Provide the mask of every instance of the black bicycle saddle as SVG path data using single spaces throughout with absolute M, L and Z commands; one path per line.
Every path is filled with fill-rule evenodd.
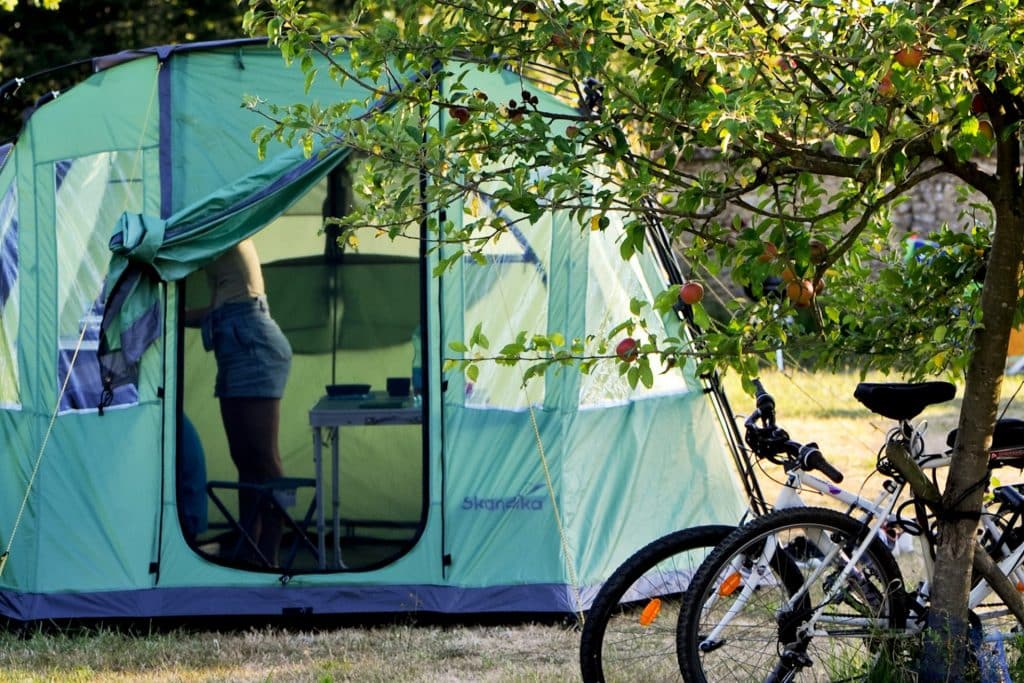
M 855 388 L 854 397 L 873 412 L 894 420 L 909 420 L 917 416 L 928 406 L 948 401 L 955 397 L 956 391 L 955 384 L 939 381 L 918 383 L 861 383 Z

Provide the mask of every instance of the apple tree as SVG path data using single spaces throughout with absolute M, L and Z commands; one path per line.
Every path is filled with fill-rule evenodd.
M 369 101 L 385 94 L 379 82 L 403 83 L 386 93 L 394 106 L 367 119 L 347 116 L 364 102 L 341 101 L 319 109 L 268 106 L 259 141 L 280 138 L 308 144 L 316 137 L 342 134 L 369 155 L 367 183 L 427 170 L 427 203 L 444 206 L 486 189 L 491 202 L 526 214 L 551 208 L 625 214 L 624 257 L 643 247 L 645 231 L 655 222 L 667 228 L 688 260 L 713 273 L 726 268 L 758 298 L 731 302 L 731 319 L 713 320 L 695 303 L 704 363 L 755 375 L 760 361 L 782 346 L 823 366 L 853 363 L 917 378 L 953 374 L 966 383 L 959 432 L 938 521 L 940 541 L 929 622 L 945 633 L 964 634 L 975 535 L 1010 331 L 1019 315 L 1024 226 L 1021 158 L 1023 12 L 1014 0 L 912 2 L 872 0 L 723 0 L 687 2 L 597 0 L 583 3 L 477 0 L 393 3 L 364 0 L 346 25 L 330 24 L 297 0 L 250 2 L 245 26 L 255 34 L 266 35 L 313 77 L 365 83 Z M 439 95 L 438 80 L 452 75 L 445 66 L 464 60 L 539 76 L 557 94 L 580 106 L 570 120 L 537 107 L 529 98 L 496 102 L 485 93 L 450 86 Z M 917 186 L 945 173 L 963 186 L 962 220 L 934 228 L 920 251 L 905 259 L 892 211 Z M 368 226 L 395 235 L 425 219 L 435 241 L 460 242 L 471 253 L 489 237 L 458 232 L 422 212 L 419 197 L 380 195 L 367 211 L 343 219 L 349 232 Z M 535 363 L 578 362 L 585 372 L 594 358 L 578 358 L 552 341 L 520 350 Z M 958 675 L 959 662 L 922 658 L 922 681 Z M 662 343 L 640 349 L 643 364 L 653 355 L 669 362 L 693 347 Z M 350 59 L 316 75 L 311 53 Z M 543 184 L 522 182 L 535 166 L 550 169 Z M 604 169 L 600 192 L 590 192 L 593 169 Z M 424 118 L 427 103 L 442 114 Z
M 37 0 L 36 2 L 25 3 L 29 4 L 41 6 L 47 9 L 55 9 L 60 5 L 60 0 L 41 0 L 41 2 Z M 0 8 L 8 11 L 12 11 L 18 6 L 18 0 L 0 0 Z

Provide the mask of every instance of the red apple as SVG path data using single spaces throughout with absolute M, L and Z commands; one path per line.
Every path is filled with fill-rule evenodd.
M 688 282 L 680 288 L 679 297 L 682 302 L 687 305 L 693 305 L 701 301 L 704 295 L 704 288 L 699 282 Z
M 886 73 L 878 84 L 878 91 L 881 96 L 888 97 L 895 96 L 896 88 L 891 78 L 891 73 Z
M 924 56 L 924 50 L 919 46 L 907 47 L 902 48 L 895 53 L 895 61 L 905 68 L 910 69 L 916 69 L 922 61 Z
M 973 96 L 971 103 L 971 110 L 973 114 L 978 115 L 985 113 L 987 110 L 985 99 L 979 92 Z
M 785 71 L 797 68 L 797 62 L 793 59 L 782 56 L 778 56 L 773 60 L 773 65 L 780 70 Z
M 638 357 L 638 342 L 630 336 L 620 341 L 616 348 L 616 355 L 622 360 L 626 362 L 632 362 Z
M 787 286 L 787 295 L 790 300 L 796 307 L 801 308 L 809 306 L 815 294 L 814 286 L 811 281 L 803 279 L 791 281 Z
M 764 242 L 764 251 L 758 258 L 758 262 L 766 263 L 775 259 L 778 255 L 778 249 L 775 244 L 768 242 Z
M 982 120 L 978 122 L 979 126 L 979 133 L 983 136 L 990 140 L 994 140 L 995 136 L 994 130 L 992 124 L 987 120 Z

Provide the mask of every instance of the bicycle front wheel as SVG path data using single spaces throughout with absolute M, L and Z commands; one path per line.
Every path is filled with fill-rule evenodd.
M 675 653 L 676 631 L 680 603 L 694 573 L 713 548 L 734 530 L 733 526 L 709 525 L 680 530 L 653 541 L 626 560 L 605 582 L 588 611 L 581 634 L 580 659 L 582 678 L 587 683 L 626 681 L 679 681 L 681 677 Z
M 677 655 L 684 678 L 691 683 L 706 681 L 820 681 L 853 680 L 885 675 L 885 667 L 895 666 L 891 644 L 907 623 L 901 573 L 894 558 L 877 537 L 862 545 L 870 531 L 866 526 L 839 512 L 821 508 L 798 508 L 776 511 L 738 529 L 719 545 L 697 572 L 684 601 L 677 632 Z

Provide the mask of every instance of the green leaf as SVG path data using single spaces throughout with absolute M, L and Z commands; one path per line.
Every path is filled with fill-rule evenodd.
M 646 388 L 652 388 L 654 381 L 654 375 L 648 357 L 641 358 L 640 365 L 640 380 Z
M 304 83 L 304 92 L 309 92 L 315 80 L 318 73 L 318 70 L 314 68 L 309 68 L 306 72 Z
M 616 157 L 624 156 L 628 150 L 628 144 L 625 136 L 621 129 L 617 126 L 613 126 L 611 130 L 614 138 L 614 153 Z
M 695 325 L 702 331 L 707 331 L 711 329 L 713 324 L 711 319 L 708 315 L 702 303 L 691 304 L 691 310 L 693 314 L 693 320 Z

